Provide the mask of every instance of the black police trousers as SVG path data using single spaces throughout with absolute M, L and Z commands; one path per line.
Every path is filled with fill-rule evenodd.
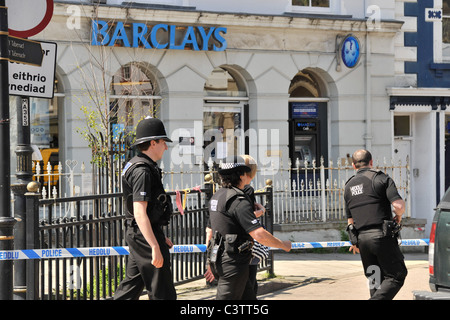
M 256 300 L 256 294 L 252 283 L 249 277 L 249 265 L 250 259 L 242 261 L 236 261 L 235 259 L 231 258 L 225 253 L 221 258 L 221 263 L 218 264 L 217 270 L 219 277 L 217 287 L 216 300 Z
M 398 243 L 397 238 L 385 237 L 381 228 L 375 228 L 362 231 L 359 231 L 358 240 L 358 244 L 365 274 L 368 279 L 371 300 L 392 300 L 401 288 L 407 275 L 407 269 L 404 262 L 404 257 L 400 250 Z
M 173 283 L 173 279 L 171 271 L 170 256 L 169 248 L 165 242 L 165 237 L 160 235 L 155 234 L 164 260 L 162 268 L 155 268 L 152 264 L 152 249 L 135 223 L 127 229 L 126 238 L 130 253 L 128 259 L 126 272 L 126 276 L 121 282 L 114 295 L 114 300 L 138 300 L 142 293 L 144 288 L 146 289 L 150 300 L 176 300 L 176 291 Z

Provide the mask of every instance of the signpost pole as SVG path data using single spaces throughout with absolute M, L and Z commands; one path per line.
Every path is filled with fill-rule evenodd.
M 8 213 L 8 218 L 16 223 L 14 218 L 10 217 L 10 193 L 12 189 L 15 196 L 14 216 L 18 221 L 15 232 L 15 249 L 19 250 L 27 248 L 27 234 L 33 231 L 26 228 L 27 221 L 25 192 L 28 184 L 32 179 L 32 152 L 30 130 L 30 97 L 53 98 L 54 72 L 54 65 L 56 58 L 56 45 L 46 44 L 53 49 L 54 57 L 50 66 L 42 64 L 44 58 L 51 51 L 48 47 L 45 51 L 41 46 L 41 42 L 24 39 L 35 35 L 42 31 L 49 23 L 53 14 L 53 0 L 20 0 L 0 0 L 0 5 L 5 11 L 1 18 L 2 27 L 1 32 L 5 31 L 4 42 L 1 52 L 7 54 L 6 59 L 0 61 L 5 64 L 5 72 L 1 69 L 1 109 L 9 111 L 9 94 L 20 96 L 17 105 L 17 146 L 15 150 L 17 157 L 17 182 L 10 187 L 10 150 L 9 127 L 9 114 L 0 119 L 7 119 L 7 130 L 8 134 L 1 132 L 0 143 L 7 145 L 0 145 L 1 161 L 8 161 L 4 166 L 4 170 L 8 170 L 7 174 L 3 174 L 3 165 L 1 166 L 0 179 L 8 178 L 4 183 L 0 180 L 0 187 L 8 187 L 4 197 L 0 197 L 0 211 L 5 208 L 4 214 Z M 11 275 L 11 279 L 7 281 L 8 291 L 5 299 L 23 300 L 30 297 L 35 298 L 39 295 L 32 287 L 27 295 L 27 263 L 15 262 L 14 269 L 14 288 L 12 284 L 12 263 L 8 271 Z M 37 276 L 31 273 L 36 270 L 34 265 L 28 264 L 28 278 L 33 284 Z M 41 16 L 33 11 L 23 8 L 45 8 L 45 15 Z M 0 283 L 0 292 L 4 284 L 6 292 L 6 285 L 3 280 L 4 273 L 0 272 L 2 279 Z M 27 24 L 30 19 L 34 22 L 33 27 Z M 38 217 L 32 216 L 28 220 L 38 219 Z M 9 8 L 9 17 L 6 10 L 6 4 Z M 13 230 L 14 223 L 11 225 L 11 234 Z M 30 221 L 33 225 L 38 221 Z M 51 68 L 50 74 L 45 73 Z M 8 26 L 8 16 L 11 20 Z
M 10 126 L 9 103 L 9 75 L 8 66 L 9 62 L 8 45 L 8 15 L 4 0 L 0 0 L 0 150 L 2 154 L 0 158 L 0 250 L 13 250 L 14 246 L 14 238 L 13 231 L 16 220 L 11 216 L 10 175 Z M 13 296 L 13 261 L 0 261 L 0 273 L 1 277 L 0 286 L 0 300 L 12 300 Z

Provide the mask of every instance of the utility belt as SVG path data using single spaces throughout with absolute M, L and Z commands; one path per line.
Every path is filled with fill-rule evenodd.
M 210 266 L 212 272 L 217 279 L 218 277 L 218 264 L 220 264 L 220 258 L 224 252 L 231 256 L 236 255 L 251 255 L 253 244 L 253 240 L 242 240 L 238 234 L 227 234 L 223 238 L 216 230 L 213 237 L 209 242 L 207 250 L 207 262 Z
M 152 226 L 167 226 L 173 213 L 173 208 L 170 196 L 166 194 L 160 194 L 155 201 L 153 201 L 152 205 L 148 214 Z M 135 220 L 133 214 L 130 213 L 127 217 L 126 222 L 126 227 L 138 227 Z
M 156 199 L 151 206 L 149 216 L 151 223 L 155 223 L 161 226 L 167 226 L 173 213 L 173 208 L 172 201 L 170 195 L 162 193 Z
M 393 238 L 398 238 L 400 235 L 400 230 L 402 229 L 402 225 L 392 220 L 384 220 L 382 224 L 378 225 L 374 225 L 360 228 L 358 231 L 353 224 L 349 224 L 346 230 L 348 234 L 350 242 L 354 245 L 358 246 L 358 237 L 359 233 L 363 233 L 367 231 L 376 230 L 381 230 L 384 237 Z
M 147 213 L 149 218 L 152 225 L 159 226 L 167 226 L 173 213 L 173 208 L 172 201 L 170 195 L 164 194 L 166 193 L 162 193 L 155 199 L 148 203 L 150 207 Z M 132 209 L 132 193 L 127 198 L 127 219 L 133 221 L 134 219 L 134 215 Z

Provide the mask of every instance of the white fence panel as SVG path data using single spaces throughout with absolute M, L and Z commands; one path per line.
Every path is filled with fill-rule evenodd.
M 314 221 L 340 221 L 345 220 L 344 189 L 345 183 L 355 172 L 346 159 L 339 159 L 335 162 L 331 161 L 326 165 L 322 159 L 319 166 L 314 162 L 304 167 L 299 167 L 299 161 L 294 162 L 294 167 L 289 159 L 287 167 L 283 167 L 282 160 L 276 170 L 273 165 L 259 167 L 257 175 L 251 184 L 257 190 L 263 189 L 268 182 L 273 188 L 274 224 L 303 223 Z M 79 164 L 75 161 L 66 161 L 63 166 L 60 162 L 56 168 L 47 167 L 45 173 L 37 164 L 34 179 L 41 183 L 41 191 L 43 198 L 53 198 L 98 193 L 97 183 L 102 183 L 96 172 L 87 172 L 84 163 Z M 217 178 L 217 174 L 214 170 L 211 162 L 204 165 L 183 165 L 166 168 L 162 165 L 164 185 L 167 191 L 178 191 L 184 193 L 195 187 L 204 188 L 205 179 Z M 374 169 L 381 170 L 393 178 L 401 195 L 406 202 L 406 216 L 410 218 L 410 172 L 408 158 L 403 164 L 374 159 Z M 120 170 L 118 162 L 114 171 L 115 189 L 111 192 L 120 192 Z M 70 208 L 60 208 L 57 213 L 61 218 L 71 216 Z

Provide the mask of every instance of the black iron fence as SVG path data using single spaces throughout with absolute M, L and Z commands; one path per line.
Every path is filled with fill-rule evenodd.
M 27 249 L 48 249 L 48 257 L 34 260 L 27 260 L 27 299 L 58 300 L 89 300 L 110 299 L 125 274 L 127 255 L 108 255 L 107 248 L 128 246 L 125 242 L 125 219 L 122 208 L 122 194 L 118 193 L 51 199 L 40 199 L 37 193 L 27 193 L 27 216 L 36 218 L 27 220 Z M 175 245 L 192 244 L 206 244 L 207 204 L 213 193 L 214 185 L 205 183 L 205 188 L 170 193 L 176 210 L 166 230 L 166 234 Z M 173 252 L 170 257 L 175 286 L 202 278 L 205 270 L 206 256 L 205 252 Z M 262 221 L 268 230 L 272 233 L 273 201 L 272 187 L 268 185 L 265 189 L 256 191 L 257 201 L 266 206 L 266 213 Z M 100 256 L 60 258 L 53 256 L 61 248 L 104 248 Z M 259 266 L 261 270 L 272 270 L 272 255 Z M 177 208 L 176 200 L 182 204 L 183 215 Z M 39 225 L 33 225 L 32 220 L 39 221 Z

